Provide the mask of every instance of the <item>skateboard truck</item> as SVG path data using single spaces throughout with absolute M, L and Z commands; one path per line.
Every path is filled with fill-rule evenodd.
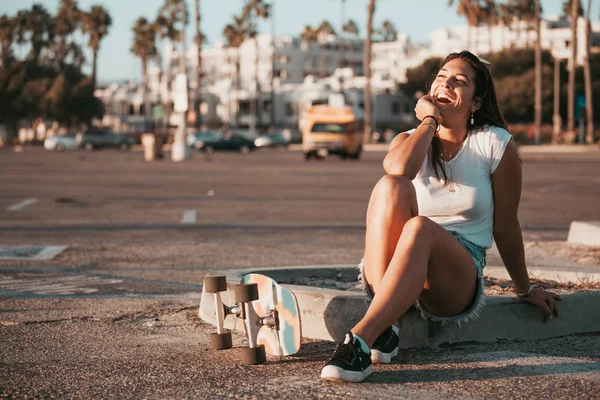
M 211 333 L 210 338 L 212 349 L 217 350 L 228 349 L 232 348 L 232 339 L 231 332 L 224 330 L 224 320 L 227 315 L 234 314 L 239 315 L 242 309 L 237 304 L 230 307 L 225 306 L 222 302 L 221 293 L 227 290 L 226 276 L 212 276 L 204 278 L 204 287 L 207 293 L 212 293 L 214 296 L 214 300 L 216 316 L 216 320 L 217 333 Z
M 217 332 L 210 335 L 211 346 L 213 350 L 232 349 L 232 337 L 231 332 L 224 329 L 224 319 L 229 315 L 235 315 L 242 319 L 246 319 L 249 314 L 250 307 L 249 303 L 259 298 L 258 285 L 254 283 L 250 284 L 240 284 L 235 286 L 235 298 L 236 304 L 232 306 L 227 306 L 222 303 L 221 293 L 227 290 L 226 276 L 212 276 L 205 278 L 204 283 L 205 292 L 214 294 L 214 300 L 216 316 L 216 322 Z M 243 349 L 243 360 L 245 364 L 263 364 L 266 360 L 266 354 L 264 345 L 257 345 L 251 330 L 248 334 L 249 347 Z M 259 319 L 259 324 L 273 326 L 270 324 L 278 322 L 272 320 L 272 315 Z

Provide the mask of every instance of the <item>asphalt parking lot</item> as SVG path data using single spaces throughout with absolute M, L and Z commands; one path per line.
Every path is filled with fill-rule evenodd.
M 365 152 L 360 162 L 335 158 L 306 162 L 298 151 L 263 150 L 244 155 L 235 153 L 197 154 L 184 164 L 163 160 L 146 164 L 140 151 L 52 152 L 28 146 L 21 152 L 0 148 L 0 246 L 69 246 L 53 260 L 0 260 L 0 377 L 0 397 L 189 397 L 200 398 L 245 397 L 268 398 L 362 398 L 366 397 L 441 398 L 596 398 L 600 396 L 600 335 L 588 335 L 547 341 L 466 346 L 431 350 L 411 350 L 364 385 L 324 385 L 318 381 L 318 370 L 333 348 L 330 342 L 307 342 L 299 357 L 277 360 L 256 368 L 241 366 L 236 349 L 219 355 L 208 349 L 208 333 L 213 329 L 199 320 L 195 314 L 204 275 L 213 269 L 355 263 L 362 258 L 366 204 L 372 187 L 382 175 L 383 152 Z M 525 239 L 565 240 L 571 220 L 600 220 L 600 153 L 543 154 L 523 152 L 524 184 L 520 217 Z M 234 339 L 239 347 L 244 341 L 239 335 Z

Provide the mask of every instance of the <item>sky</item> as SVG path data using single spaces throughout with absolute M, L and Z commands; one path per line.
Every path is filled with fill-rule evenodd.
M 141 68 L 139 60 L 130 53 L 132 38 L 131 27 L 140 15 L 153 20 L 164 0 L 78 0 L 79 7 L 85 10 L 90 9 L 92 5 L 99 4 L 107 9 L 113 21 L 108 34 L 101 44 L 98 59 L 98 78 L 100 82 L 108 82 L 118 80 L 140 80 Z M 466 23 L 464 19 L 456 14 L 456 6 L 448 7 L 448 0 L 378 0 L 374 18 L 374 27 L 380 26 L 385 19 L 392 20 L 398 31 L 407 33 L 413 43 L 423 43 L 428 41 L 428 33 L 432 30 Z M 326 17 L 338 31 L 341 19 L 340 4 L 342 0 L 271 0 L 274 4 L 275 30 L 276 34 L 299 35 L 305 25 L 317 25 Z M 224 27 L 241 8 L 245 0 L 200 0 L 201 14 L 201 30 L 207 37 L 209 46 L 222 39 L 221 33 Z M 35 3 L 43 4 L 53 15 L 56 11 L 60 0 L 0 0 L 0 14 L 14 15 L 20 9 L 28 8 Z M 361 30 L 361 34 L 365 32 L 368 0 L 346 0 L 346 19 L 355 19 Z M 548 17 L 561 15 L 563 0 L 542 0 L 543 16 Z M 598 21 L 600 13 L 600 2 L 595 0 L 592 4 L 592 19 Z M 194 22 L 191 18 L 187 29 L 188 45 L 193 37 Z M 260 32 L 270 32 L 270 22 L 260 22 L 258 26 Z M 187 0 L 189 12 L 194 13 L 194 0 Z M 91 56 L 88 52 L 85 69 L 90 70 Z M 83 43 L 87 43 L 87 39 L 79 39 Z

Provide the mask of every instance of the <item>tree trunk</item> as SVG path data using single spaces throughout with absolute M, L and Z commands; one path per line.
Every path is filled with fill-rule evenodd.
M 92 76 L 93 88 L 95 91 L 96 87 L 96 83 L 97 65 L 97 56 L 98 50 L 97 48 L 93 48 L 93 63 Z
M 561 62 L 559 58 L 555 58 L 554 75 L 554 96 L 553 119 L 553 130 L 552 143 L 556 145 L 559 141 L 561 127 L 562 123 L 560 113 L 560 62 Z
M 235 98 L 236 102 L 235 127 L 239 127 L 240 123 L 240 99 L 239 97 L 241 89 L 241 53 L 238 46 L 238 57 L 236 61 L 236 94 Z
M 196 116 L 195 121 L 195 128 L 198 129 L 202 122 L 201 108 L 202 98 L 202 85 L 201 85 L 203 76 L 202 67 L 202 57 L 200 21 L 201 20 L 200 11 L 200 0 L 195 0 L 195 20 L 197 52 L 196 83 L 196 89 L 194 95 L 194 111 Z
M 328 69 L 328 54 L 326 47 L 325 49 L 326 44 L 320 43 L 321 55 L 321 65 L 320 70 L 321 68 L 321 72 L 320 74 L 323 79 L 327 77 Z
M 259 75 L 260 53 L 258 41 L 258 37 L 255 37 L 255 50 L 256 54 L 255 63 L 255 80 L 256 84 L 254 104 L 255 106 L 255 116 L 256 126 L 258 126 L 258 132 L 262 134 L 262 111 L 260 106 L 261 92 L 261 88 L 259 80 L 260 79 Z
M 536 144 L 540 144 L 540 135 L 542 119 L 542 76 L 541 53 L 541 21 L 540 0 L 536 0 L 535 5 L 535 28 L 536 32 L 535 49 L 535 105 L 534 107 L 535 111 L 534 134 Z
M 568 116 L 567 129 L 570 135 L 573 135 L 574 131 L 574 118 L 575 96 L 575 79 L 576 61 L 577 39 L 577 24 L 578 16 L 579 0 L 572 0 L 571 17 L 571 43 L 570 66 L 568 86 Z
M 593 143 L 594 139 L 594 126 L 593 103 L 592 84 L 591 80 L 590 65 L 591 30 L 590 16 L 591 0 L 588 0 L 586 16 L 586 43 L 584 65 L 584 78 L 586 101 L 586 118 L 587 122 L 586 129 L 586 136 L 585 141 L 589 144 Z
M 270 125 L 274 127 L 276 126 L 276 116 L 275 99 L 274 76 L 275 65 L 276 49 L 275 27 L 274 0 L 271 3 L 271 11 L 270 15 L 271 19 L 271 27 L 272 47 L 273 51 L 271 59 L 271 65 L 270 84 L 271 88 L 270 97 L 271 102 L 270 113 Z
M 150 104 L 148 97 L 148 62 L 147 58 L 141 58 L 142 66 L 142 93 L 144 108 L 144 116 L 152 116 Z
M 488 26 L 488 52 L 490 55 L 493 51 L 492 46 L 492 28 L 491 24 L 488 23 L 487 28 Z
M 368 14 L 366 38 L 364 48 L 364 69 L 366 81 L 365 83 L 364 98 L 364 128 L 363 143 L 365 144 L 370 141 L 372 129 L 372 107 L 371 84 L 371 68 L 372 48 L 373 18 L 375 10 L 376 0 L 370 0 L 368 6 Z

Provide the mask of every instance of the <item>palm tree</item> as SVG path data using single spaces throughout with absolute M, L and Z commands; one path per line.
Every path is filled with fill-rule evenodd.
M 591 0 L 588 0 L 587 4 L 586 19 L 586 40 L 584 64 L 584 78 L 586 101 L 586 117 L 587 121 L 586 132 L 586 143 L 590 144 L 593 143 L 594 127 L 593 101 L 590 65 L 591 32 L 590 12 L 591 10 Z
M 512 2 L 502 3 L 499 6 L 499 18 L 503 26 L 512 32 L 512 24 L 514 20 L 514 8 Z M 505 37 L 504 35 L 505 29 L 502 29 L 503 36 L 502 39 L 502 47 L 503 49 L 507 47 L 505 41 Z M 509 43 L 511 47 L 515 44 L 513 42 Z M 508 41 L 510 42 L 510 36 Z
M 575 79 L 577 40 L 577 21 L 581 10 L 579 0 L 569 0 L 570 5 L 571 31 L 571 41 L 570 45 L 571 49 L 570 58 L 570 68 L 568 82 L 568 112 L 567 131 L 572 135 L 574 131 L 574 117 Z
M 344 33 L 350 34 L 353 38 L 357 38 L 359 36 L 360 30 L 357 23 L 353 20 L 351 18 L 348 22 L 343 25 L 342 29 Z M 346 64 L 345 56 L 344 51 L 345 53 L 345 48 L 343 45 L 341 48 L 342 58 L 341 56 L 342 61 L 343 61 L 341 66 L 344 67 Z M 354 71 L 354 63 L 353 62 L 351 66 L 353 73 Z
M 205 41 L 205 37 L 202 33 L 200 29 L 201 14 L 200 13 L 200 0 L 195 0 L 195 34 L 195 42 L 197 49 L 196 85 L 196 89 L 194 93 L 194 109 L 196 117 L 195 120 L 195 127 L 199 128 L 202 121 L 200 106 L 202 102 L 201 84 L 203 76 L 202 67 L 202 45 Z
M 310 26 L 311 25 L 306 25 L 303 30 L 301 34 L 301 40 L 305 43 L 307 48 L 306 53 L 308 57 L 308 69 L 307 73 L 313 75 L 313 69 L 312 64 L 313 66 L 312 53 L 312 43 L 317 41 L 318 35 L 318 29 Z
M 42 5 L 34 4 L 30 10 L 22 10 L 18 12 L 16 18 L 17 22 L 18 38 L 18 43 L 28 42 L 31 46 L 29 58 L 37 62 L 45 48 L 49 47 L 52 41 L 54 33 L 52 17 Z
M 97 74 L 97 57 L 101 41 L 108 33 L 108 28 L 112 25 L 112 20 L 109 13 L 102 6 L 94 5 L 88 13 L 82 13 L 82 28 L 83 32 L 89 34 L 88 46 L 92 49 L 93 59 L 92 80 L 94 89 L 96 88 Z
M 320 43 L 321 41 L 321 78 L 326 78 L 328 74 L 328 55 L 326 51 L 327 49 L 327 45 L 326 40 L 329 35 L 335 35 L 335 31 L 330 22 L 326 20 L 323 20 L 317 29 Z
M 376 4 L 376 0 L 370 0 L 368 4 L 367 11 L 368 11 L 366 41 L 365 39 L 364 54 L 365 88 L 364 93 L 364 130 L 363 143 L 368 143 L 371 137 L 372 125 L 372 107 L 371 84 L 371 69 L 372 47 L 373 23 L 373 18 Z
M 467 48 L 471 50 L 472 46 L 471 39 L 472 35 L 471 28 L 479 26 L 482 20 L 482 9 L 481 5 L 478 0 L 458 0 L 457 13 L 458 15 L 462 15 L 466 17 L 468 26 L 467 41 Z M 454 0 L 448 0 L 448 6 L 450 7 L 454 5 Z
M 148 98 L 148 64 L 149 60 L 155 57 L 157 53 L 156 44 L 156 33 L 155 26 L 152 24 L 144 17 L 139 17 L 132 28 L 134 34 L 133 43 L 130 51 L 135 55 L 140 58 L 142 65 L 142 89 L 144 108 L 144 114 L 147 116 L 151 115 L 150 104 Z
M 494 0 L 485 0 L 484 5 L 481 10 L 481 16 L 483 21 L 485 21 L 488 28 L 488 45 L 489 53 L 493 53 L 492 44 L 492 27 L 498 25 L 500 22 L 500 13 L 497 5 Z
M 4 67 L 6 67 L 14 57 L 13 55 L 12 46 L 16 39 L 16 23 L 15 19 L 7 15 L 0 15 L 0 46 L 2 65 Z
M 397 37 L 397 31 L 393 23 L 389 20 L 384 20 L 381 27 L 377 32 L 381 37 L 384 42 L 388 42 L 395 41 Z
M 534 106 L 535 114 L 534 131 L 535 141 L 536 145 L 540 143 L 540 137 L 542 118 L 542 73 L 541 50 L 541 3 L 540 5 L 541 0 L 535 0 L 535 28 L 536 32 L 535 49 L 535 102 Z
M 530 37 L 529 33 L 533 24 L 535 27 L 536 5 L 536 0 L 516 0 L 514 8 L 516 16 L 519 21 L 524 21 L 526 24 L 525 35 L 526 33 L 526 47 L 529 48 L 531 47 Z
M 69 36 L 73 34 L 78 29 L 81 22 L 81 12 L 78 7 L 76 0 L 61 0 L 58 10 L 54 18 L 54 32 L 58 41 L 57 46 L 57 62 L 60 67 L 64 66 L 65 60 L 70 49 L 76 50 L 67 43 Z
M 259 131 L 262 129 L 262 111 L 260 105 L 261 89 L 259 75 L 259 64 L 260 58 L 257 32 L 255 31 L 251 33 L 255 43 L 255 64 L 254 68 L 256 87 L 256 96 L 253 105 L 255 116 Z M 245 6 L 249 8 L 251 19 L 253 16 L 253 20 L 262 19 L 268 19 L 270 15 L 270 5 L 263 2 L 263 0 L 250 0 Z M 276 56 L 274 52 L 273 57 Z
M 185 7 L 185 0 L 165 0 L 159 11 L 154 23 L 158 38 L 162 40 L 167 40 L 173 43 L 181 42 L 181 47 L 183 52 L 183 43 L 181 40 L 181 34 L 189 16 Z M 163 106 L 166 121 L 168 126 L 172 109 L 172 103 L 169 98 L 164 97 L 160 99 Z M 171 60 L 167 60 L 166 88 L 170 91 L 173 81 Z M 161 67 L 160 77 L 162 83 L 164 80 L 164 75 L 162 72 L 162 58 L 160 52 L 157 50 L 157 64 Z
M 245 6 L 241 16 L 233 16 L 233 22 L 226 25 L 223 31 L 223 35 L 227 43 L 227 47 L 238 49 L 245 40 L 255 34 L 256 30 L 254 23 L 250 19 L 250 9 Z M 236 73 L 236 95 L 241 89 L 241 75 L 240 56 L 239 51 L 235 61 Z M 239 110 L 236 114 L 236 125 L 239 125 Z

